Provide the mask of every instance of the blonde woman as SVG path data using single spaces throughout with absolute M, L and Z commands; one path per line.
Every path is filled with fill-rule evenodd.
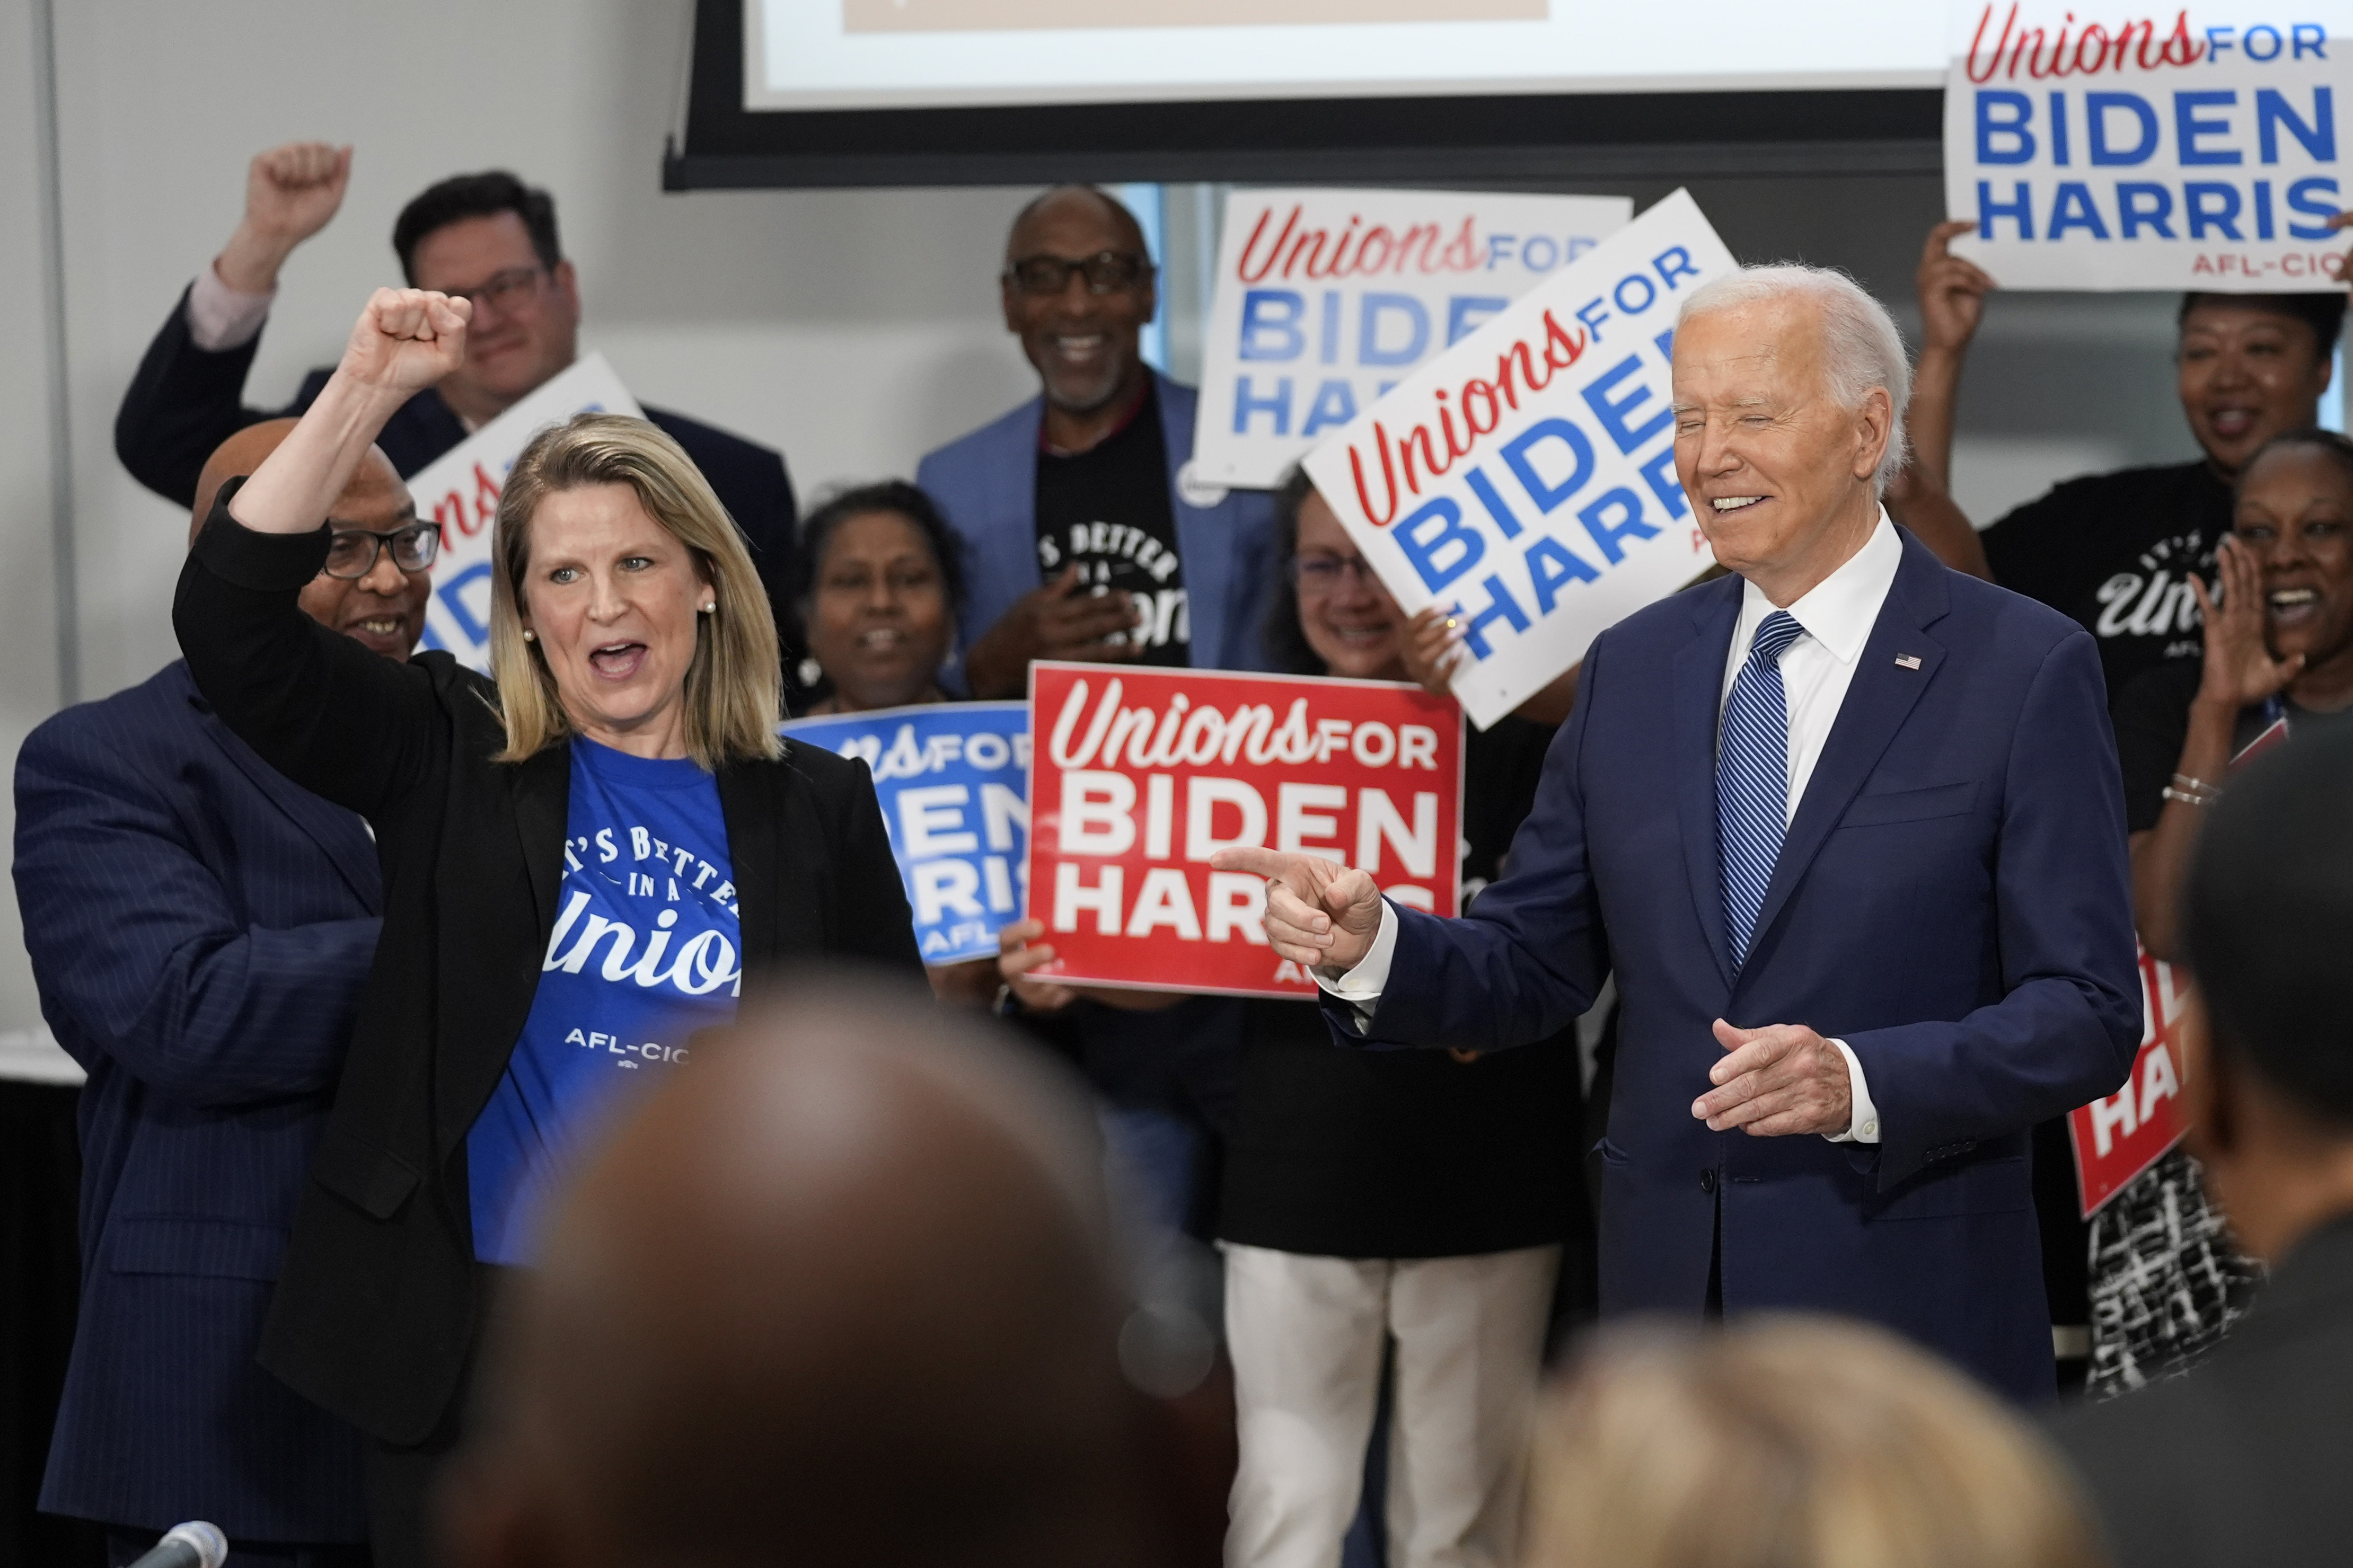
M 1543 1403 L 1534 1446 L 1523 1568 L 2099 1568 L 2105 1560 L 2064 1461 L 2019 1415 L 1939 1361 L 1878 1328 L 1833 1319 L 1762 1315 L 1712 1333 L 1637 1323 L 1602 1333 Z
M 865 958 L 922 984 L 911 923 L 869 776 L 855 763 L 779 742 L 777 639 L 753 563 L 708 484 L 670 437 L 641 420 L 585 415 L 534 439 L 510 473 L 495 524 L 491 682 L 436 653 L 396 666 L 317 627 L 295 602 L 327 549 L 327 510 L 393 410 L 461 362 L 470 303 L 431 292 L 385 289 L 370 299 L 332 380 L 293 432 L 243 484 L 225 487 L 179 583 L 174 623 L 197 685 L 230 726 L 288 777 L 368 818 L 385 875 L 383 931 L 331 1121 L 299 1212 L 260 1359 L 299 1391 L 375 1436 L 369 1499 L 377 1563 L 405 1568 L 424 1556 L 421 1500 L 454 1416 L 496 1268 L 530 1263 L 539 1199 L 612 1095 L 674 1068 L 694 1030 L 731 1020 L 744 992 L 792 959 Z

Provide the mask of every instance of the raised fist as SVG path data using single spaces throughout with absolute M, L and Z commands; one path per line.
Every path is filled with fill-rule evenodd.
M 322 229 L 338 211 L 347 186 L 353 149 L 317 142 L 293 142 L 269 149 L 255 156 L 248 168 L 245 220 L 257 234 L 278 240 L 290 248 Z
M 406 395 L 434 384 L 459 367 L 464 360 L 467 325 L 472 310 L 471 300 L 416 289 L 377 289 L 354 325 L 339 370 L 358 384 Z

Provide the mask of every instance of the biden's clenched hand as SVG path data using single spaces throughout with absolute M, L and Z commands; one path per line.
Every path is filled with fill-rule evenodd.
M 1322 858 L 1250 847 L 1235 847 L 1216 851 L 1210 862 L 1214 869 L 1243 872 L 1267 878 L 1268 888 L 1264 924 L 1270 944 L 1279 956 L 1307 966 L 1345 972 L 1363 961 L 1380 928 L 1382 900 L 1370 875 Z

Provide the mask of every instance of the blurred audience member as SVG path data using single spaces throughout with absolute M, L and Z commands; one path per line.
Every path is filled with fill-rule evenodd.
M 1877 1328 L 1830 1319 L 1764 1316 L 1705 1334 L 1636 1323 L 1602 1333 L 1542 1403 L 1533 1457 L 1525 1568 L 2100 1568 L 2095 1534 L 2056 1454 L 2015 1415 L 1939 1361 Z
M 380 930 L 381 875 L 365 824 L 277 773 L 211 711 L 181 660 L 137 687 L 58 713 L 33 732 L 17 756 L 15 873 L 25 934 L 46 1021 L 90 1077 L 81 1100 L 81 1310 L 40 1506 L 107 1524 L 111 1560 L 127 1563 L 183 1519 L 211 1520 L 232 1539 L 232 1565 L 365 1563 L 361 1435 L 261 1370 L 254 1356 L 298 1197 L 323 1128 Z M 298 596 L 308 617 L 394 662 L 406 660 L 420 631 L 436 535 L 382 454 L 371 449 L 333 501 L 326 563 Z M 245 428 L 222 445 L 195 483 L 198 525 L 228 477 L 251 472 L 294 427 L 283 419 Z
M 1576 1032 L 1512 1052 L 1353 1052 L 1335 1047 L 1314 1002 L 1247 1002 L 1240 1093 L 1223 1175 L 1217 1234 L 1226 1258 L 1225 1323 L 1235 1370 L 1240 1453 L 1227 1554 L 1229 1568 L 1329 1568 L 1356 1515 L 1387 1364 L 1391 1394 L 1383 1515 L 1393 1568 L 1506 1568 L 1519 1521 L 1526 1422 L 1559 1278 L 1591 1310 L 1594 1237 L 1572 1128 L 1582 1117 Z M 1266 641 L 1287 672 L 1384 680 L 1422 679 L 1442 692 L 1448 625 L 1434 608 L 1408 622 L 1321 496 L 1299 475 L 1278 496 L 1276 539 L 1282 565 Z M 1468 898 L 1498 875 L 1512 837 L 1533 803 L 1552 728 L 1510 717 L 1465 737 L 1462 875 Z
M 924 458 L 916 477 L 965 542 L 970 612 L 958 629 L 965 685 L 976 698 L 1021 697 L 1032 659 L 1127 660 L 1163 665 L 1248 669 L 1263 667 L 1259 635 L 1271 571 L 1269 498 L 1256 491 L 1203 493 L 1182 479 L 1192 448 L 1197 394 L 1144 365 L 1139 334 L 1156 311 L 1155 272 L 1136 219 L 1113 198 L 1089 185 L 1052 188 L 1022 209 L 1008 237 L 1000 283 L 1005 321 L 1039 376 L 1042 396 Z
M 735 1568 L 792 1561 L 903 1568 L 1166 1568 L 1215 1562 L 1220 1515 L 1207 1457 L 1217 1438 L 1134 1385 L 1152 1351 L 1111 1264 L 1097 1155 L 1079 1099 L 974 1025 L 844 991 L 802 985 L 792 1007 L 703 1038 L 695 1059 L 625 1123 L 581 1173 L 491 1349 L 482 1435 L 459 1466 L 447 1512 L 455 1568 L 674 1563 Z
M 403 478 L 415 474 L 575 362 L 582 308 L 578 277 L 560 248 L 554 197 L 501 170 L 444 179 L 417 196 L 399 214 L 391 237 L 410 285 L 473 300 L 468 358 L 437 384 L 419 392 L 388 419 L 378 442 Z M 115 426 L 116 454 L 135 479 L 167 500 L 189 505 L 204 458 L 237 427 L 280 415 L 301 415 L 322 392 L 331 369 L 313 369 L 282 411 L 245 406 L 242 395 L 287 258 L 335 216 L 346 191 L 353 149 L 297 142 L 261 152 L 248 165 L 245 215 L 221 252 L 192 282 L 151 344 L 123 399 Z M 785 611 L 797 508 L 780 454 L 666 409 L 646 406 L 645 416 L 684 447 L 747 539 L 777 611 Z
M 801 528 L 795 598 L 809 652 L 798 675 L 814 695 L 807 713 L 841 714 L 949 700 L 938 683 L 940 672 L 952 655 L 964 589 L 961 545 L 929 497 L 913 484 L 888 481 L 844 490 L 812 512 Z
M 2095 637 L 2112 705 L 2140 675 L 2200 655 L 2195 583 L 2214 574 L 2216 547 L 2232 528 L 2232 485 L 2247 460 L 2275 436 L 2317 424 L 2317 401 L 2328 385 L 2345 308 L 2345 294 L 2185 294 L 2178 315 L 2177 389 L 2200 459 L 2071 479 L 1977 533 L 1951 499 L 1951 462 L 1959 380 L 1993 280 L 1948 245 L 1974 226 L 1963 219 L 1931 230 L 1916 278 L 1925 335 L 1906 412 L 1914 458 L 1889 494 L 1889 507 L 1953 564 L 2032 597 L 2074 618 Z M 2233 1272 L 2188 1156 L 2171 1152 L 2110 1201 L 2089 1225 L 2082 1217 L 2065 1121 L 2053 1120 L 2034 1130 L 2035 1194 L 2050 1307 L 2060 1338 L 2088 1361 L 2086 1382 L 2094 1394 L 2130 1384 L 2144 1359 L 2162 1369 L 2169 1356 L 2141 1331 L 2162 1322 L 2169 1302 L 2200 1301 L 2193 1315 L 2218 1332 Z
M 2211 1568 L 2344 1562 L 2347 1554 L 2343 1502 L 2345 1455 L 2353 1448 L 2353 812 L 2348 812 L 2353 733 L 2338 727 L 2256 760 L 2208 815 L 2188 873 L 2181 946 L 2195 973 L 2210 1025 L 2183 1077 L 2191 1142 L 2242 1242 L 2274 1270 L 2255 1306 L 2206 1363 L 2184 1376 L 2070 1415 L 2056 1429 L 2098 1502 L 2119 1568 Z

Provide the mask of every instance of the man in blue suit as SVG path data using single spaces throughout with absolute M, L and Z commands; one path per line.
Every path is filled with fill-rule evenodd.
M 1720 562 L 1736 574 L 1651 605 L 1600 636 L 1586 657 L 1576 710 L 1551 749 L 1540 798 L 1511 849 L 1508 873 L 1460 921 L 1387 904 L 1363 872 L 1261 849 L 1223 851 L 1218 864 L 1271 876 L 1267 931 L 1278 953 L 1315 966 L 1341 1035 L 1392 1043 L 1495 1049 L 1545 1037 L 1583 1010 L 1613 970 L 1623 999 L 1616 1081 L 1601 1156 L 1601 1288 L 1605 1312 L 1821 1310 L 1877 1321 L 1938 1350 L 2014 1398 L 2049 1398 L 2054 1374 L 2027 1160 L 2032 1124 L 2113 1090 L 2126 1074 L 2141 1029 L 2120 789 L 2095 645 L 2065 616 L 1948 569 L 1883 514 L 1878 493 L 1900 463 L 1907 364 L 1886 311 L 1843 275 L 1802 268 L 1752 268 L 1694 293 L 1672 343 L 1677 473 Z
M 45 1019 L 89 1075 L 80 1102 L 82 1298 L 40 1507 L 107 1524 L 113 1562 L 128 1562 L 175 1521 L 204 1517 L 227 1531 L 234 1565 L 365 1563 L 362 1437 L 261 1371 L 254 1352 L 291 1218 L 328 1107 L 377 939 L 380 889 L 376 853 L 363 820 L 286 782 L 213 715 L 177 660 L 141 685 L 53 716 L 27 739 L 17 759 L 15 878 Z M 427 578 L 412 566 L 434 541 L 388 461 L 376 453 L 336 503 L 337 550 L 301 601 L 311 616 L 389 658 L 406 659 L 421 628 Z M 197 524 L 227 477 L 250 472 L 295 423 L 282 420 L 240 431 L 208 463 L 197 485 Z
M 957 623 L 965 687 L 976 698 L 1018 698 L 1026 692 L 1029 662 L 1044 658 L 1241 669 L 1265 668 L 1261 633 L 1273 574 L 1271 496 L 1264 492 L 1204 492 L 1183 481 L 1193 447 L 1196 391 L 1152 372 L 1140 358 L 1140 332 L 1157 310 L 1154 271 L 1137 220 L 1115 200 L 1089 185 L 1049 190 L 1022 211 L 1009 234 L 1000 287 L 1005 319 L 1040 378 L 1041 396 L 925 457 L 916 480 L 940 505 L 965 546 L 967 595 Z

